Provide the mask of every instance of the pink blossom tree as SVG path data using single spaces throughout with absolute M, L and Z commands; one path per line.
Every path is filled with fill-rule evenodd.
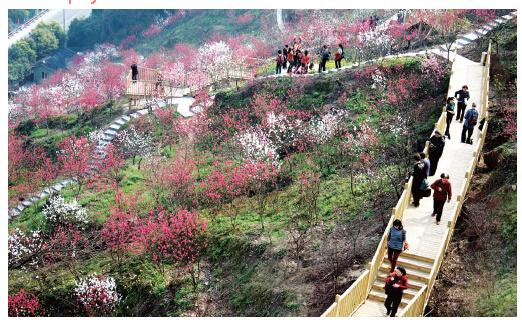
M 191 274 L 194 289 L 197 285 L 199 270 L 199 262 L 202 252 L 207 246 L 207 238 L 206 233 L 207 223 L 199 219 L 196 212 L 191 212 L 181 209 L 174 213 L 169 213 L 167 210 L 151 211 L 148 218 L 144 219 L 138 230 L 137 240 L 142 246 L 147 254 L 151 259 L 153 263 L 157 265 L 163 275 L 165 272 L 165 268 L 167 263 L 179 264 L 184 267 L 188 268 Z
M 96 144 L 94 143 L 90 143 L 85 136 L 78 138 L 76 136 L 72 136 L 65 139 L 58 144 L 59 150 L 57 154 L 57 158 L 60 165 L 61 172 L 66 176 L 74 178 L 78 182 L 78 187 L 76 193 L 77 198 L 88 177 L 87 172 L 89 171 L 91 158 L 93 157 Z

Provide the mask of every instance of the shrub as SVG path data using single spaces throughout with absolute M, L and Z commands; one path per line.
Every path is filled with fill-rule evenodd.
M 30 266 L 35 266 L 38 262 L 34 255 L 41 247 L 42 243 L 42 238 L 41 233 L 39 230 L 26 234 L 17 228 L 8 236 L 8 263 L 9 267 L 16 267 L 22 264 L 27 264 Z
M 83 279 L 76 283 L 75 293 L 79 307 L 90 316 L 106 316 L 110 315 L 118 304 L 121 298 L 116 289 L 116 282 L 114 278 L 101 275 L 93 275 L 84 279 Z
M 34 295 L 30 293 L 25 292 L 24 289 L 20 289 L 20 291 L 16 294 L 8 296 L 8 317 L 30 317 L 37 316 L 42 313 L 42 309 L 38 298 Z
M 87 214 L 87 210 L 80 205 L 78 203 L 74 198 L 70 203 L 66 203 L 64 198 L 59 195 L 52 195 L 48 200 L 43 210 L 43 213 L 45 217 L 47 222 L 51 225 L 64 224 L 71 223 L 77 225 L 87 225 L 90 221 Z

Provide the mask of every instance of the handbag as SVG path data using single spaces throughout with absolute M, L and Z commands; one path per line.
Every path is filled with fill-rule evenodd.
M 425 191 L 429 189 L 429 184 L 426 178 L 424 178 L 421 184 L 420 189 L 421 191 Z

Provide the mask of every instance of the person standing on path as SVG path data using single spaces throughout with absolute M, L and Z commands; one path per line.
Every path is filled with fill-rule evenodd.
M 308 50 L 306 50 L 305 49 L 304 54 L 301 59 L 301 63 L 305 65 L 304 73 L 308 73 L 309 66 L 311 61 L 311 57 Z
M 449 174 L 442 173 L 439 179 L 434 182 L 431 187 L 434 191 L 433 197 L 434 203 L 434 207 L 432 217 L 436 216 L 436 224 L 439 225 L 440 223 L 444 205 L 447 199 L 448 204 L 451 200 L 452 194 L 452 189 L 451 184 L 449 180 Z
M 422 160 L 420 155 L 417 152 L 414 156 L 415 163 L 414 163 L 412 175 L 413 179 L 412 180 L 412 189 L 413 203 L 415 207 L 418 207 L 420 199 L 423 197 L 423 191 L 420 189 L 424 179 L 426 179 L 426 174 L 424 170 L 424 163 Z
M 399 266 L 386 278 L 385 287 L 384 287 L 387 297 L 384 303 L 387 311 L 386 315 L 391 315 L 389 316 L 394 318 L 400 305 L 402 299 L 403 291 L 408 288 L 408 281 L 407 274 L 405 268 Z
M 387 241 L 387 245 L 388 259 L 390 263 L 390 272 L 393 272 L 397 263 L 397 261 L 402 251 L 406 249 L 406 232 L 403 228 L 402 222 L 397 219 L 393 221 L 393 225 L 388 235 Z
M 429 175 L 430 177 L 430 171 L 431 161 L 430 163 L 431 156 L 428 158 L 426 158 L 426 154 L 424 152 L 420 152 L 419 155 L 420 155 L 422 160 L 424 164 L 424 171 L 426 175 L 426 179 Z
M 450 131 L 449 133 L 451 123 L 453 118 L 455 114 L 455 108 L 454 97 L 450 97 L 447 99 L 446 110 L 446 124 L 445 137 L 446 135 L 448 139 L 452 139 L 450 137 Z
M 284 57 L 281 50 L 278 50 L 278 54 L 276 58 L 276 74 L 281 74 L 281 70 L 284 63 Z
M 290 49 L 288 52 L 287 58 L 288 60 L 288 68 L 287 73 L 290 74 L 292 70 L 294 59 L 294 53 L 293 49 Z
M 464 85 L 461 90 L 455 92 L 455 96 L 457 100 L 457 113 L 456 120 L 460 120 L 461 124 L 463 121 L 463 119 L 466 106 L 468 101 L 470 97 L 468 90 L 468 86 Z
M 478 112 L 476 108 L 476 104 L 472 102 L 472 107 L 466 113 L 464 117 L 465 122 L 464 120 L 463 128 L 461 136 L 461 142 L 463 143 L 472 144 L 471 136 L 472 136 L 474 128 L 476 125 L 478 121 Z M 467 132 L 467 136 L 466 138 L 466 134 Z
M 289 49 L 289 45 L 285 45 L 285 46 L 282 52 L 284 57 L 283 69 L 286 69 L 287 68 L 288 56 Z
M 324 72 L 326 69 L 326 64 L 327 62 L 330 58 L 330 53 L 328 50 L 327 45 L 323 45 L 322 50 L 321 48 L 320 56 L 319 73 Z
M 344 49 L 342 45 L 343 44 L 339 44 L 338 50 L 336 51 L 335 56 L 335 67 L 338 69 L 342 68 L 341 67 L 341 62 L 344 57 Z
M 443 153 L 444 148 L 445 144 L 444 138 L 441 133 L 437 129 L 432 136 L 429 141 L 429 149 L 428 151 L 430 162 L 429 176 L 435 175 L 440 157 Z
M 132 81 L 135 82 L 137 81 L 138 73 L 138 68 L 136 62 L 133 62 L 132 66 L 131 64 L 131 69 Z

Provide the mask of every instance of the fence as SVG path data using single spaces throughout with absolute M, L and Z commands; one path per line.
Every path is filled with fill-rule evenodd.
M 366 299 L 377 276 L 379 268 L 384 258 L 386 251 L 386 237 L 395 219 L 402 220 L 403 214 L 410 201 L 411 195 L 412 178 L 410 178 L 397 204 L 392 210 L 392 214 L 373 258 L 369 265 L 369 269 L 349 288 L 341 295 L 336 295 L 336 301 L 323 313 L 322 317 L 343 316 L 351 316 Z M 479 137 L 479 142 L 476 150 L 473 154 L 473 159 L 465 175 L 465 180 L 457 199 L 458 202 L 444 235 L 444 241 L 436 257 L 429 277 L 429 281 L 409 302 L 399 315 L 404 317 L 417 316 L 422 316 L 439 270 L 447 247 L 451 239 L 456 221 L 461 211 L 465 195 L 469 187 L 473 173 L 478 162 L 484 143 L 488 125 L 487 120 Z M 483 57 L 484 71 L 482 78 L 482 115 L 487 118 L 487 114 L 489 85 L 489 75 L 491 47 L 490 41 L 487 54 Z M 446 127 L 446 112 L 444 107 L 440 116 L 434 127 L 434 131 L 437 130 L 443 134 Z M 424 149 L 425 154 L 428 155 L 429 145 L 429 140 Z M 448 97 L 450 97 L 451 83 L 448 87 Z M 360 289 L 366 285 L 366 290 Z M 456 56 L 456 50 L 455 54 L 454 63 Z
M 369 280 L 370 271 L 366 270 L 342 295 L 336 295 L 336 299 L 335 303 L 331 305 L 323 315 L 323 317 L 337 317 L 341 315 L 351 315 L 364 301 L 366 297 Z M 352 296 L 360 299 L 345 299 L 349 296 Z
M 244 80 L 253 79 L 255 70 L 259 63 L 265 60 L 253 58 L 242 58 L 243 62 L 233 67 L 220 70 L 208 75 L 208 78 L 202 78 L 199 80 L 192 80 L 189 82 L 190 72 L 186 72 L 180 80 L 165 80 L 158 69 L 154 69 L 138 66 L 138 71 L 137 80 L 132 80 L 132 73 L 130 70 L 126 78 L 126 94 L 134 98 L 156 96 L 166 96 L 179 93 L 184 94 L 187 92 L 193 92 L 208 87 L 210 88 L 217 87 L 224 82 L 236 81 L 237 87 L 237 80 Z

